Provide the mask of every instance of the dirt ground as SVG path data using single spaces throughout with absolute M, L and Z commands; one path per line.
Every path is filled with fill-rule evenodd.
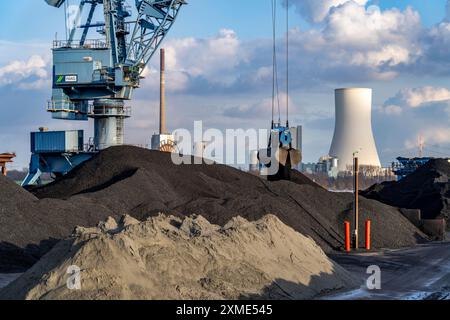
M 352 300 L 356 299 L 369 300 L 450 300 L 450 241 L 417 246 L 416 248 L 384 251 L 374 253 L 348 254 L 331 255 L 332 258 L 359 280 L 361 287 L 355 290 L 325 298 L 336 300 Z M 366 284 L 368 277 L 367 268 L 373 265 L 379 266 L 381 270 L 381 290 L 368 290 Z

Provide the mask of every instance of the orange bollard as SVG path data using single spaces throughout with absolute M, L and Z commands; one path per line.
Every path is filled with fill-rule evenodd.
M 346 252 L 350 252 L 351 250 L 351 229 L 350 222 L 346 221 L 345 224 L 345 250 Z
M 367 220 L 366 223 L 366 250 L 371 250 L 371 220 Z

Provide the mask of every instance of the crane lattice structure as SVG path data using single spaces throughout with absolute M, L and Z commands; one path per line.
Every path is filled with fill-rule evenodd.
M 182 6 L 187 3 L 183 0 L 135 0 L 135 7 L 129 6 L 125 0 L 79 0 L 75 10 L 70 6 L 71 17 L 67 18 L 67 12 L 69 8 L 69 0 L 44 0 L 51 6 L 58 8 L 64 7 L 66 12 L 66 39 L 53 41 L 53 92 L 47 108 L 54 119 L 86 121 L 90 118 L 94 119 L 94 137 L 88 153 L 83 148 L 83 133 L 73 134 L 47 131 L 32 133 L 32 157 L 30 165 L 30 172 L 23 185 L 37 183 L 42 172 L 47 172 L 57 175 L 68 173 L 73 167 L 91 157 L 94 152 L 124 143 L 124 120 L 131 116 L 131 110 L 125 106 L 125 102 L 131 99 L 134 90 L 139 88 L 143 73 L 147 65 L 174 24 Z M 99 35 L 94 39 L 88 39 L 93 30 Z M 59 141 L 59 145 L 48 145 L 55 139 Z M 102 17 L 100 22 L 94 22 L 95 17 Z

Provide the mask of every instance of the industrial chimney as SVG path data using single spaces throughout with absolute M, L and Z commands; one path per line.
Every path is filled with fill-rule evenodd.
M 166 124 L 166 115 L 165 86 L 166 82 L 165 67 L 165 49 L 161 49 L 160 52 L 160 106 L 159 129 L 159 133 L 152 136 L 151 145 L 151 149 L 166 152 L 174 152 L 176 148 L 174 140 L 174 136 L 167 131 Z
M 167 133 L 166 129 L 166 125 L 165 94 L 165 49 L 162 48 L 160 51 L 160 134 L 163 135 Z
M 339 171 L 344 171 L 353 164 L 353 154 L 357 151 L 360 165 L 364 166 L 370 166 L 381 167 L 372 129 L 372 89 L 364 88 L 347 88 L 345 89 L 336 89 L 335 94 L 336 120 L 334 136 L 329 155 L 339 159 Z

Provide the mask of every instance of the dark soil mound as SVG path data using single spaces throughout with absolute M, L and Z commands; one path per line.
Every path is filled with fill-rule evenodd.
M 227 166 L 219 165 L 173 165 L 169 154 L 162 153 L 131 147 L 118 147 L 108 149 L 82 165 L 57 182 L 34 191 L 35 195 L 40 198 L 69 199 L 82 205 L 84 201 L 95 203 L 116 214 L 129 214 L 141 220 L 160 212 L 181 215 L 200 214 L 213 223 L 223 225 L 237 214 L 253 221 L 267 214 L 275 214 L 285 223 L 303 234 L 311 236 L 326 251 L 339 250 L 343 245 L 343 220 L 351 220 L 352 198 L 351 194 L 341 194 L 328 192 L 298 172 L 294 172 L 294 181 L 269 182 Z M 410 246 L 426 237 L 404 218 L 398 210 L 374 201 L 362 199 L 362 219 L 371 218 L 374 226 L 374 237 L 373 242 L 375 247 L 394 247 Z
M 95 225 L 99 220 L 100 215 L 107 219 L 109 213 L 99 209 L 98 204 L 92 204 L 86 201 L 81 208 L 73 200 L 63 201 L 55 199 L 39 200 L 11 180 L 0 175 L 0 272 L 23 272 L 32 265 L 60 239 L 70 234 L 76 225 Z
M 294 181 L 268 182 L 257 177 L 223 165 L 174 165 L 169 154 L 132 147 L 115 147 L 102 152 L 83 164 L 61 179 L 49 185 L 32 190 L 36 198 L 18 186 L 3 178 L 0 187 L 8 196 L 0 200 L 0 241 L 3 245 L 6 258 L 19 261 L 39 258 L 58 239 L 68 236 L 76 225 L 91 227 L 110 216 L 118 219 L 126 213 L 142 220 L 161 212 L 180 216 L 195 214 L 201 215 L 214 224 L 224 225 L 233 217 L 239 215 L 251 221 L 257 220 L 267 214 L 275 214 L 286 224 L 303 234 L 311 237 L 327 252 L 343 249 L 343 220 L 351 220 L 352 195 L 328 192 L 299 173 L 294 173 Z M 361 221 L 370 218 L 373 222 L 373 247 L 378 248 L 394 248 L 410 246 L 426 240 L 425 236 L 396 209 L 375 201 L 361 199 Z M 364 239 L 364 232 L 361 233 L 361 246 Z
M 309 185 L 313 187 L 322 188 L 323 190 L 323 187 L 305 175 L 300 172 L 296 170 L 292 170 L 291 173 L 291 182 L 301 185 Z
M 398 182 L 391 182 L 375 185 L 362 193 L 366 197 L 377 200 L 390 205 L 402 208 L 411 209 L 421 209 L 423 219 L 440 219 L 444 218 L 449 219 L 450 215 L 450 163 L 446 160 L 438 159 L 432 160 L 412 174 L 403 179 Z

